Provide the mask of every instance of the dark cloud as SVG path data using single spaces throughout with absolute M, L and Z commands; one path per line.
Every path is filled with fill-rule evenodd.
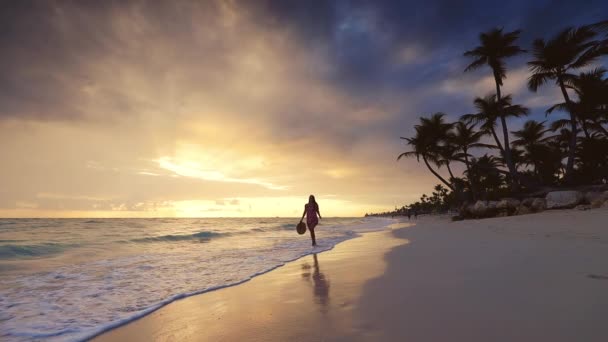
M 321 72 L 311 67 L 311 74 L 339 90 L 359 97 L 362 107 L 385 102 L 382 96 L 403 96 L 404 108 L 397 111 L 396 120 L 376 123 L 371 129 L 408 127 L 413 119 L 419 115 L 443 110 L 460 113 L 470 111 L 473 97 L 432 94 L 447 78 L 460 78 L 467 61 L 461 54 L 476 45 L 478 33 L 496 26 L 523 30 L 521 42 L 525 48 L 535 37 L 546 37 L 562 28 L 601 20 L 608 8 L 604 1 L 510 1 L 490 2 L 478 0 L 400 1 L 363 0 L 337 1 L 268 0 L 238 3 L 240 12 L 261 27 L 285 33 L 306 51 L 321 56 L 329 67 Z M 134 70 L 140 65 L 153 66 L 155 74 L 149 76 L 150 83 L 162 82 L 164 74 L 174 67 L 202 60 L 215 70 L 192 70 L 206 84 L 221 82 L 221 77 L 213 72 L 230 68 L 231 52 L 223 36 L 215 36 L 212 32 L 227 15 L 219 2 L 119 1 L 13 1 L 0 4 L 0 43 L 3 59 L 0 65 L 0 117 L 17 117 L 47 120 L 84 118 L 92 114 L 78 99 L 84 98 L 83 89 L 96 81 L 90 70 L 91 65 L 102 64 L 108 59 L 129 63 Z M 312 123 L 306 110 L 294 109 L 295 114 L 279 118 L 289 127 L 299 127 L 284 133 L 289 137 L 307 134 L 309 130 L 326 131 L 333 140 L 345 145 L 361 133 L 346 125 Z M 116 88 L 103 87 L 96 90 L 95 104 L 104 108 L 103 115 L 132 116 L 139 105 Z M 154 45 L 160 42 L 175 64 L 155 60 Z M 523 66 L 527 57 L 523 56 L 508 63 L 511 69 Z M 473 77 L 484 77 L 487 73 L 480 71 Z M 334 113 L 320 113 L 327 118 Z M 141 74 L 150 72 L 142 67 Z
M 110 72 L 116 72 L 116 84 L 121 83 L 120 74 L 108 63 L 125 63 L 150 74 L 149 66 L 155 67 L 150 77 L 157 82 L 162 81 L 165 72 L 185 61 L 212 60 L 219 69 L 223 66 L 222 62 L 227 55 L 219 39 L 197 40 L 195 36 L 206 23 L 215 23 L 220 16 L 220 9 L 215 2 L 97 1 L 24 1 L 0 2 L 0 46 L 2 57 L 0 68 L 0 117 L 15 117 L 47 120 L 85 118 L 92 115 L 90 108 L 83 108 L 87 95 L 83 89 L 96 85 L 97 70 L 102 66 L 108 67 Z M 108 86 L 96 89 L 94 105 L 102 107 L 104 121 L 111 116 L 122 117 L 133 114 L 133 100 L 115 88 Z M 154 64 L 158 48 L 163 48 L 165 54 L 173 54 L 173 64 Z M 198 48 L 187 49 L 194 45 Z
M 605 1 L 529 1 L 525 0 L 488 2 L 479 0 L 453 1 L 449 0 L 421 1 L 360 0 L 328 2 L 286 0 L 268 1 L 264 7 L 281 27 L 291 27 L 304 42 L 313 45 L 323 45 L 333 65 L 333 74 L 328 76 L 342 87 L 352 90 L 359 90 L 362 96 L 374 89 L 399 88 L 403 90 L 433 84 L 438 80 L 451 76 L 454 71 L 446 67 L 446 61 L 463 59 L 462 53 L 476 45 L 478 34 L 494 27 L 503 27 L 508 30 L 523 29 L 522 44 L 527 45 L 535 38 L 550 35 L 568 26 L 585 24 L 602 20 L 608 11 L 608 6 Z M 399 50 L 411 45 L 418 49 L 415 61 L 402 65 L 396 64 L 394 57 Z

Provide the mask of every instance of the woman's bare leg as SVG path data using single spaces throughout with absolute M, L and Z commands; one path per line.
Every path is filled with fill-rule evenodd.
M 316 242 L 314 228 L 310 228 L 309 230 L 311 235 L 312 242 L 312 246 L 316 246 Z

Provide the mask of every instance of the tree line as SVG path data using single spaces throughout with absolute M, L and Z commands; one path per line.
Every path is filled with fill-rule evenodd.
M 528 89 L 534 93 L 542 87 L 557 86 L 564 100 L 546 109 L 546 117 L 558 111 L 566 114 L 565 118 L 543 121 L 527 120 L 521 129 L 509 131 L 509 120 L 529 115 L 529 109 L 515 102 L 512 95 L 502 93 L 503 82 L 507 77 L 506 59 L 529 52 L 517 45 L 521 30 L 506 32 L 498 28 L 479 34 L 480 45 L 463 54 L 472 60 L 463 72 L 470 72 L 486 66 L 490 70 L 496 89 L 488 95 L 473 99 L 475 112 L 463 115 L 455 122 L 448 122 L 443 112 L 420 118 L 412 137 L 403 137 L 410 149 L 396 158 L 413 157 L 423 164 L 451 193 L 429 205 L 428 196 L 424 195 L 421 200 L 401 209 L 421 208 L 425 211 L 439 210 L 464 201 L 487 200 L 526 193 L 545 187 L 564 187 L 608 183 L 608 71 L 601 65 L 601 59 L 608 54 L 608 20 L 593 24 L 567 28 L 548 39 L 537 39 L 533 41 L 527 66 L 530 73 L 527 82 Z M 465 172 L 455 176 L 452 167 L 455 163 L 463 163 Z M 443 166 L 447 172 L 442 175 Z

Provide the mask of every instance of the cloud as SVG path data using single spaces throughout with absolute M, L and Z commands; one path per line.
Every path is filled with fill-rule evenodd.
M 263 181 L 258 179 L 248 178 L 236 178 L 227 176 L 221 172 L 214 170 L 208 170 L 202 169 L 196 164 L 189 163 L 183 164 L 174 161 L 169 157 L 162 157 L 157 160 L 160 168 L 168 170 L 178 175 L 186 177 L 195 178 L 203 180 L 220 182 L 235 183 L 252 184 L 259 185 L 272 190 L 284 190 L 286 187 Z
M 446 110 L 451 120 L 472 109 L 472 99 L 493 90 L 486 71 L 465 74 L 463 51 L 476 45 L 478 32 L 497 25 L 524 29 L 523 44 L 528 44 L 535 33 L 527 31 L 531 15 L 544 8 L 556 14 L 561 22 L 540 18 L 552 23 L 537 34 L 596 17 L 606 5 L 592 1 L 581 7 L 568 4 L 541 5 L 522 1 L 505 2 L 488 7 L 479 1 L 467 1 L 455 7 L 452 2 L 356 1 L 332 2 L 288 1 L 237 2 L 218 1 L 161 2 L 143 1 L 61 2 L 20 1 L 1 3 L 0 16 L 6 31 L 0 38 L 3 49 L 3 62 L 0 66 L 0 157 L 6 161 L 0 171 L 3 187 L 0 197 L 0 209 L 16 210 L 16 202 L 37 203 L 37 208 L 21 208 L 19 212 L 51 215 L 53 210 L 69 214 L 130 215 L 198 215 L 202 208 L 215 208 L 223 200 L 225 210 L 215 215 L 239 215 L 237 208 L 249 215 L 291 213 L 293 208 L 278 209 L 269 198 L 287 198 L 294 205 L 312 192 L 322 199 L 324 193 L 335 195 L 345 209 L 336 204 L 332 209 L 345 214 L 383 206 L 389 208 L 412 200 L 438 182 L 414 160 L 395 161 L 396 156 L 407 148 L 397 137 L 409 135 L 419 116 Z M 515 101 L 544 110 L 543 106 L 554 99 L 551 87 L 535 95 L 520 87 L 525 78 L 523 59 L 510 62 L 506 90 L 515 94 Z

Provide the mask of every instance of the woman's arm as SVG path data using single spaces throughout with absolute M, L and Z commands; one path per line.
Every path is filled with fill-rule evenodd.
M 320 219 L 322 218 L 318 207 L 317 208 L 317 213 Z
M 306 213 L 306 205 L 304 208 L 304 211 L 301 219 L 300 222 L 302 222 Z

